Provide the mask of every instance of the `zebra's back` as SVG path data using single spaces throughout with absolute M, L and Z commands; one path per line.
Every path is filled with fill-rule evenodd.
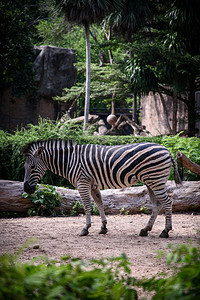
M 103 146 L 90 144 L 81 146 L 80 157 L 82 171 L 90 177 L 99 188 L 103 189 L 124 188 L 133 185 L 136 181 L 141 181 L 150 186 L 154 185 L 158 185 L 167 181 L 171 168 L 171 156 L 168 150 L 164 147 L 160 145 L 152 143 L 140 143 L 138 144 L 132 144 L 116 146 Z

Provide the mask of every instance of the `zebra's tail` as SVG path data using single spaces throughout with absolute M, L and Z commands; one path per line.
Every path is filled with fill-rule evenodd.
M 179 173 L 178 166 L 176 161 L 171 155 L 171 159 L 174 167 L 174 175 L 175 183 L 178 185 L 182 185 L 182 181 L 181 177 Z

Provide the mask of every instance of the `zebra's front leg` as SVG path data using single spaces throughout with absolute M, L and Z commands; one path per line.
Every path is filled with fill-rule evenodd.
M 101 194 L 99 189 L 92 189 L 91 192 L 91 194 L 96 204 L 99 211 L 102 223 L 101 230 L 100 228 L 99 234 L 106 234 L 107 232 L 108 231 L 106 226 L 107 222 L 107 221 L 104 210 L 103 205 Z
M 78 184 L 78 190 L 81 198 L 83 202 L 85 212 L 86 216 L 86 224 L 82 230 L 80 234 L 80 236 L 87 236 L 89 233 L 88 229 L 91 227 L 91 213 L 92 207 L 90 193 L 90 186 L 88 184 L 82 183 L 80 184 Z

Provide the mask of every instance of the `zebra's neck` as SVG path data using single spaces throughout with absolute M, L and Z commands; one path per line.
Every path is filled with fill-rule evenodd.
M 72 163 L 75 151 L 75 145 L 73 145 L 67 141 L 53 140 L 55 141 L 52 141 L 44 142 L 43 147 L 44 145 L 44 149 L 43 153 L 42 158 L 48 170 L 49 170 L 55 174 L 65 178 L 69 181 L 74 185 L 74 180 L 72 171 L 70 170 L 70 166 Z

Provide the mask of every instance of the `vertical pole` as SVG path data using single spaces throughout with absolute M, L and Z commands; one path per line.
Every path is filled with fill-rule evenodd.
M 133 107 L 132 120 L 136 123 L 138 123 L 137 116 L 137 97 L 136 93 L 134 93 L 133 98 Z
M 177 130 L 177 117 L 178 105 L 178 101 L 176 92 L 173 93 L 173 99 L 172 97 L 173 103 L 173 111 L 172 126 L 172 131 L 174 135 L 176 134 Z
M 84 123 L 83 130 L 86 131 L 88 126 L 88 120 L 90 105 L 90 89 L 91 75 L 90 64 L 91 66 L 90 48 L 90 44 L 89 29 L 89 25 L 87 22 L 85 25 L 86 44 L 86 88 L 85 101 L 84 118 Z

